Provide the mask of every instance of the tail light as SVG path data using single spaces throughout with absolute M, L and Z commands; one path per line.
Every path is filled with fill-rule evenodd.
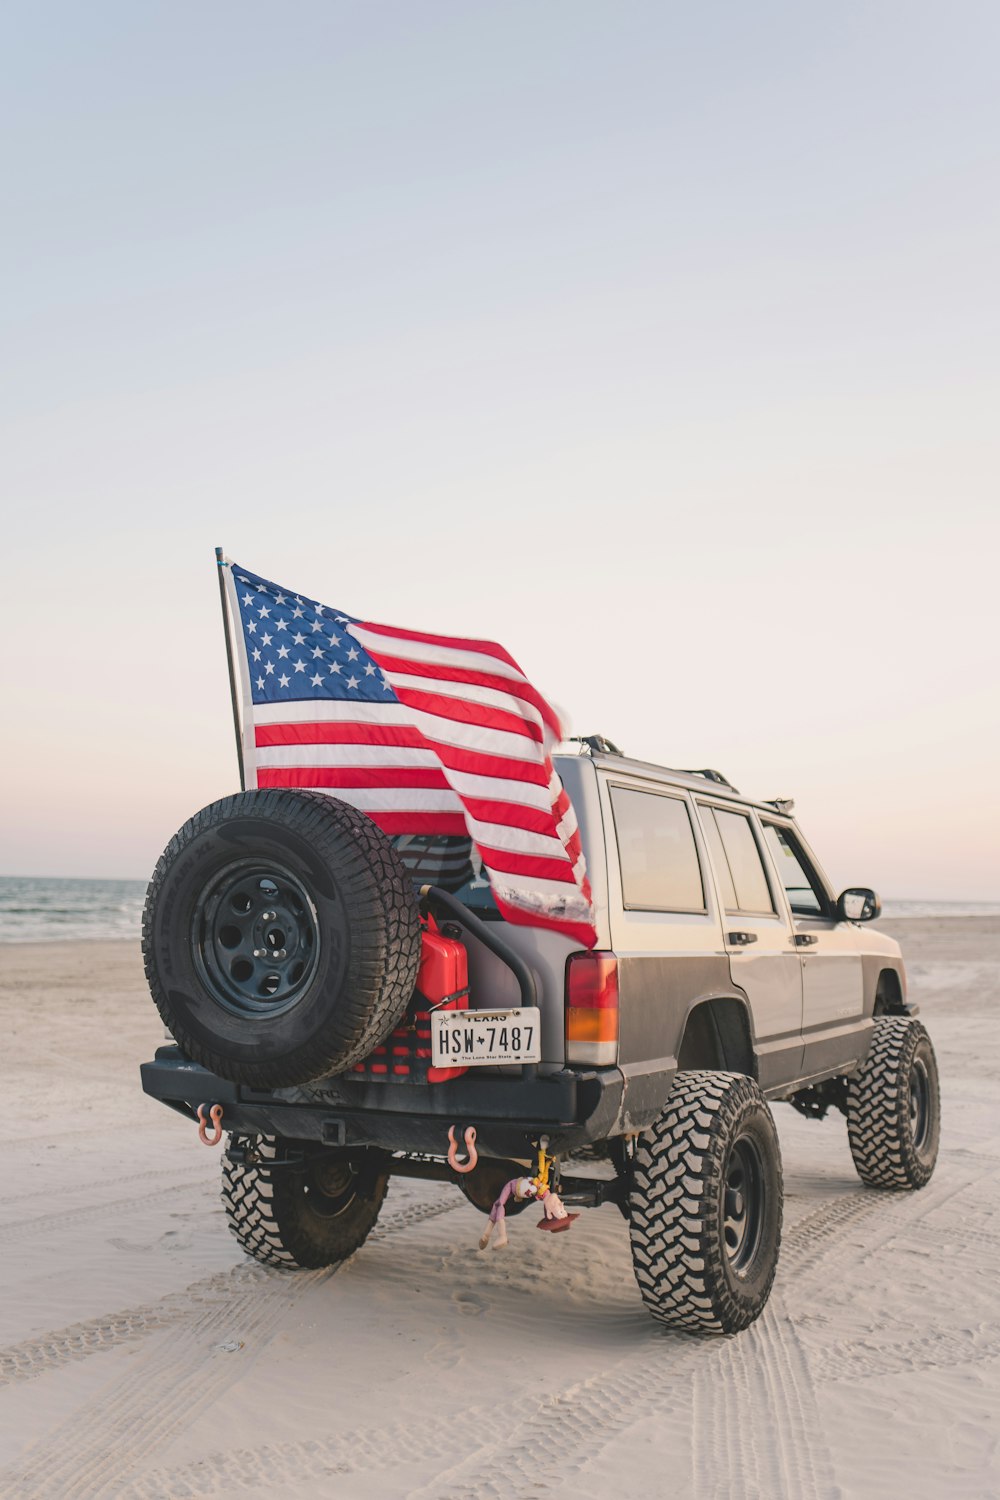
M 570 955 L 566 964 L 565 997 L 566 1062 L 611 1065 L 617 1062 L 619 1030 L 619 994 L 617 956 L 610 951 L 581 951 Z

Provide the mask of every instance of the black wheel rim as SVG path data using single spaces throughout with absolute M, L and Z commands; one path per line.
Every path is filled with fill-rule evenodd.
M 765 1191 L 763 1167 L 757 1146 L 749 1136 L 743 1135 L 733 1143 L 726 1163 L 723 1184 L 723 1242 L 730 1269 L 737 1275 L 745 1275 L 755 1259 L 761 1242 L 765 1207 Z
M 256 1018 L 277 1016 L 292 1008 L 311 984 L 319 962 L 320 942 L 316 909 L 303 883 L 288 870 L 272 861 L 241 861 L 226 866 L 207 883 L 197 901 L 193 919 L 193 954 L 203 982 L 213 999 L 232 1014 Z
M 912 1142 L 915 1150 L 919 1153 L 926 1148 L 931 1124 L 931 1090 L 928 1072 L 924 1059 L 917 1057 L 913 1062 L 910 1073 L 909 1086 L 909 1122 Z
M 319 1161 L 310 1164 L 306 1169 L 302 1190 L 309 1210 L 319 1218 L 335 1218 L 349 1208 L 356 1198 L 357 1186 L 356 1175 L 347 1163 L 335 1161 Z

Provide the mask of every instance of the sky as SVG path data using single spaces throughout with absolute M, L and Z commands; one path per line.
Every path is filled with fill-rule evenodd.
M 805 833 L 837 885 L 866 883 L 893 897 L 1000 899 L 997 533 L 1000 210 L 999 12 L 994 4 L 874 0 L 840 6 L 424 0 L 53 4 L 7 8 L 0 22 L 3 372 L 0 454 L 6 649 L 1 658 L 0 873 L 145 877 L 178 825 L 238 784 L 213 549 L 217 544 L 250 569 L 364 619 L 501 640 L 579 734 L 602 732 L 635 756 L 675 766 L 715 766 L 753 796 L 794 796 Z

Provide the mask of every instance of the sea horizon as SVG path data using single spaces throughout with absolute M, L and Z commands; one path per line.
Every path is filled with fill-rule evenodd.
M 84 940 L 139 940 L 142 911 L 148 880 L 131 878 L 14 876 L 0 875 L 0 944 Z M 882 916 L 888 920 L 938 916 L 1000 916 L 1000 900 L 911 897 L 884 897 Z

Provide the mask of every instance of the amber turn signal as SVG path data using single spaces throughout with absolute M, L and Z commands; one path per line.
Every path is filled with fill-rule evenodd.
M 619 996 L 617 956 L 610 951 L 582 951 L 570 955 L 567 961 L 565 985 L 566 1062 L 611 1065 L 617 1061 L 619 1026 Z

